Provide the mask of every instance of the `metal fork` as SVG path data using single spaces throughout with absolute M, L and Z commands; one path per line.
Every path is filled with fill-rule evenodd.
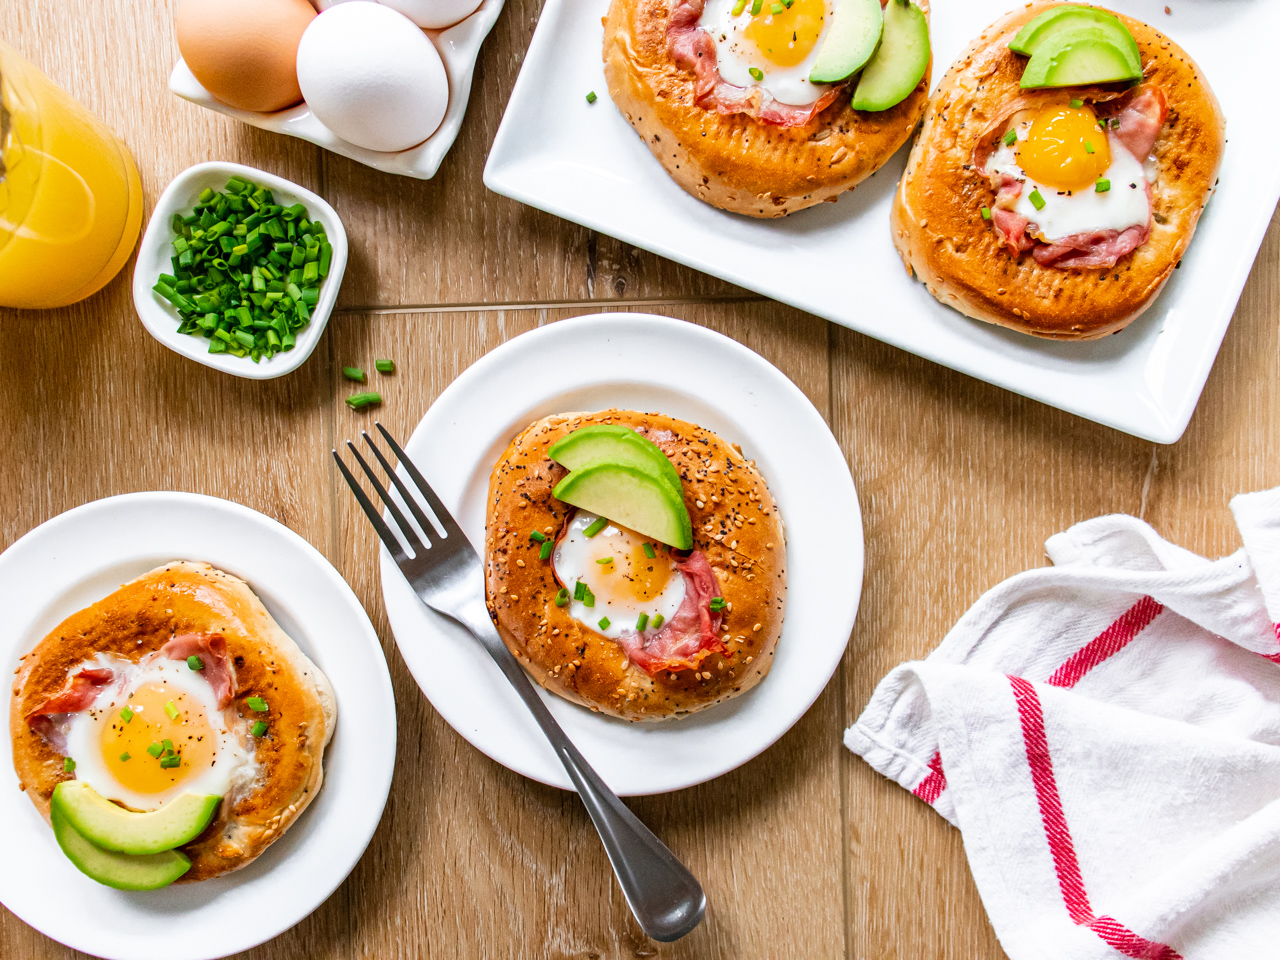
M 344 478 L 404 576 L 424 604 L 461 625 L 480 641 L 525 703 L 551 743 L 592 818 L 630 908 L 643 931 L 654 940 L 669 942 L 687 935 L 702 921 L 706 906 L 705 894 L 696 878 L 648 828 L 610 790 L 573 745 L 535 690 L 528 676 L 498 634 L 486 608 L 482 562 L 463 532 L 407 455 L 380 422 L 375 425 L 438 522 L 434 526 L 393 466 L 366 431 L 361 434 L 426 536 L 425 544 L 354 444 L 348 440 L 347 445 L 414 554 L 410 557 L 336 450 L 332 453 Z

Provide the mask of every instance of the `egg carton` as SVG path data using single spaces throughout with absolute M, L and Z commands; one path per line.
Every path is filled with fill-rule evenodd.
M 314 115 L 305 102 L 276 113 L 261 113 L 237 109 L 214 98 L 197 80 L 183 59 L 179 58 L 170 75 L 169 88 L 176 95 L 204 107 L 262 129 L 299 138 L 383 172 L 426 180 L 433 177 L 457 137 L 467 108 L 474 71 L 481 44 L 490 32 L 503 6 L 504 0 L 484 0 L 478 9 L 464 20 L 443 30 L 423 30 L 441 55 L 449 85 L 449 98 L 446 113 L 438 129 L 423 142 L 407 150 L 389 153 L 365 149 L 340 138 Z

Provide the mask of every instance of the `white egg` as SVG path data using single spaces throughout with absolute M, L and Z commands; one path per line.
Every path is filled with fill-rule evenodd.
M 1048 242 L 1076 235 L 1111 229 L 1121 232 L 1130 227 L 1147 224 L 1150 214 L 1144 167 L 1114 136 L 1108 136 L 1111 163 L 1102 177 L 1110 182 L 1107 192 L 1098 193 L 1093 185 L 1074 191 L 1065 191 L 1043 185 L 1031 179 L 1018 165 L 1014 146 L 1001 143 L 986 164 L 989 172 L 996 174 L 1008 174 L 1024 183 L 1013 209 L 1033 224 L 1029 232 Z M 1032 122 L 1028 120 L 1016 126 L 1018 140 L 1025 140 Z M 1037 191 L 1044 208 L 1037 209 L 1032 193 Z
M 481 0 L 379 0 L 385 5 L 402 13 L 420 27 L 431 29 L 440 29 L 457 23 L 471 14 L 479 7 Z
M 795 0 L 788 6 L 769 0 L 763 0 L 758 14 L 752 15 L 752 2 L 743 3 L 739 0 L 707 0 L 699 24 L 712 38 L 716 48 L 718 70 L 725 81 L 743 88 L 760 87 L 784 104 L 805 105 L 815 102 L 829 89 L 828 85 L 811 83 L 808 78 L 834 13 L 835 0 Z
M 314 115 L 336 135 L 360 147 L 383 152 L 407 150 L 429 137 L 440 125 L 448 105 L 448 81 L 440 55 L 425 34 L 406 17 L 387 6 L 366 0 L 338 4 L 317 15 L 303 34 L 297 53 L 298 80 L 304 99 Z
M 172 660 L 155 654 L 136 662 L 101 653 L 89 666 L 107 667 L 115 676 L 87 709 L 68 715 L 65 738 L 65 753 L 74 763 L 74 774 L 103 796 L 137 810 L 154 810 L 185 791 L 222 796 L 245 789 L 258 776 L 258 766 L 247 744 L 252 743 L 244 722 L 228 721 L 208 680 L 181 660 Z M 179 761 L 171 767 L 163 766 L 160 757 L 147 752 L 149 746 L 158 754 L 168 739 Z
M 684 576 L 674 568 L 669 548 L 627 529 L 610 523 L 589 538 L 585 533 L 599 519 L 596 515 L 579 510 L 556 547 L 553 557 L 554 570 L 571 597 L 567 610 L 573 618 L 594 631 L 614 639 L 637 633 L 641 615 L 647 617 L 647 631 L 652 632 L 654 619 L 671 620 L 685 597 Z M 580 581 L 585 586 L 584 597 L 578 598 L 574 589 Z

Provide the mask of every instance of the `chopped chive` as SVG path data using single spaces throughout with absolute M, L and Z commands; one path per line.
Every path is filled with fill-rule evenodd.
M 119 759 L 121 762 L 125 762 L 131 759 L 131 755 L 127 751 L 119 754 Z
M 172 700 L 165 702 L 164 711 L 171 720 L 176 720 L 179 715 L 179 711 Z
M 245 702 L 248 707 L 255 712 L 266 712 L 269 708 L 267 703 L 264 699 L 254 696 L 247 698 Z
M 992 216 L 991 208 L 987 206 L 983 206 L 980 210 L 981 215 L 984 220 L 991 220 Z
M 579 579 L 575 584 L 573 595 L 573 599 L 576 601 L 581 601 L 585 598 L 587 590 L 586 584 Z
M 1095 154 L 1095 149 L 1090 141 L 1084 141 L 1084 149 L 1087 154 Z
M 190 670 L 195 671 L 203 670 L 204 664 L 202 658 L 197 655 L 192 655 L 187 658 L 187 664 Z
M 1017 138 L 1017 134 L 1014 129 L 1010 129 L 1003 135 L 1002 140 L 1005 145 L 1010 146 L 1016 142 Z
M 146 752 L 151 756 L 158 759 L 163 751 L 163 747 L 159 742 L 154 742 L 148 746 Z
M 69 773 L 73 772 L 76 767 L 76 763 L 71 757 L 65 757 L 63 766 L 64 772 Z
M 343 366 L 343 375 L 348 380 L 362 383 L 366 382 L 366 376 L 364 372 L 361 368 L 348 366 Z
M 752 0 L 751 11 L 752 16 L 757 15 L 761 12 L 763 4 L 763 0 Z
M 607 630 L 612 622 L 606 617 L 602 617 L 597 623 L 601 630 Z
M 1080 99 L 1074 99 L 1070 101 L 1070 107 L 1073 109 L 1080 109 L 1083 105 L 1083 101 Z
M 554 549 L 554 542 L 548 539 L 543 542 L 539 551 L 539 559 L 544 561 L 550 558 Z
M 1037 211 L 1043 210 L 1046 205 L 1046 202 L 1037 188 L 1032 191 L 1029 197 L 1030 201 Z
M 782 3 L 776 2 L 771 4 L 770 10 L 773 15 L 778 15 L 782 13 L 785 8 Z
M 590 91 L 586 96 L 586 100 L 588 104 L 594 104 L 598 99 L 597 95 L 594 91 Z
M 592 538 L 602 531 L 607 526 L 609 521 L 606 518 L 600 517 L 589 525 L 584 531 L 584 536 L 588 538 Z
M 665 619 L 664 615 L 659 614 L 654 616 L 650 624 L 651 629 L 658 630 L 662 625 Z
M 259 720 L 254 723 L 251 729 L 252 736 L 259 738 L 265 734 L 268 728 L 268 724 L 264 721 Z
M 171 769 L 180 766 L 182 757 L 175 755 L 161 758 L 159 762 L 160 767 L 164 769 Z
M 738 16 L 742 13 L 746 6 L 747 0 L 736 0 L 734 7 L 732 9 L 732 16 Z
M 1107 193 L 1110 189 L 1110 181 L 1107 179 L 1098 179 L 1095 184 L 1095 193 Z
M 355 410 L 361 409 L 367 406 L 382 404 L 382 398 L 379 393 L 372 391 L 367 391 L 354 394 L 346 398 L 345 402 L 350 407 Z
M 537 530 L 532 530 L 529 535 L 529 539 L 540 543 L 546 541 L 547 539 L 546 535 Z
M 163 751 L 169 754 L 173 754 L 175 751 L 173 741 L 167 738 L 162 741 L 162 747 Z
M 596 598 L 589 588 L 586 588 L 584 583 L 584 596 L 582 599 L 583 605 L 589 608 L 594 608 Z
M 554 600 L 556 606 L 561 608 L 565 606 L 569 603 L 570 597 L 569 592 L 567 588 L 561 588 L 557 593 Z
M 381 373 L 388 374 L 395 372 L 395 365 L 393 360 L 389 359 L 376 359 L 374 365 L 376 370 Z
M 727 605 L 726 602 L 722 596 L 718 596 L 710 599 L 709 604 L 709 609 L 713 612 L 719 612 L 725 609 Z
M 601 558 L 596 560 L 597 564 L 604 565 L 613 563 L 613 557 L 609 556 L 611 557 Z
M 643 545 L 643 550 L 647 558 L 653 559 L 656 555 L 654 548 L 651 543 L 645 542 Z
M 750 75 L 757 81 L 761 81 L 763 78 L 763 73 L 760 69 L 752 66 L 749 70 Z
M 134 712 L 126 705 L 120 712 L 121 717 L 125 723 L 129 723 L 134 716 Z
M 643 632 L 647 627 L 649 620 L 649 615 L 646 613 L 641 613 L 638 618 L 636 628 L 638 632 Z

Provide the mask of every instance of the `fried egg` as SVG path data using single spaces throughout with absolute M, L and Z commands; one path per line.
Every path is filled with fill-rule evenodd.
M 1049 105 L 1019 114 L 1010 128 L 1017 138 L 1010 144 L 1007 131 L 987 163 L 988 173 L 1009 175 L 1024 183 L 1013 209 L 1030 221 L 1029 233 L 1049 243 L 1070 236 L 1111 229 L 1118 231 L 1147 223 L 1150 213 L 1144 164 L 1106 130 L 1091 105 L 1073 101 Z M 1107 189 L 1099 192 L 1100 181 Z
M 753 0 L 707 0 L 698 24 L 713 37 L 720 75 L 729 83 L 745 88 L 760 87 L 780 102 L 791 105 L 806 105 L 818 101 L 829 85 L 811 83 L 808 78 L 825 34 L 834 14 L 835 0 L 793 0 L 788 6 L 777 0 L 762 0 L 756 14 Z
M 151 811 L 184 792 L 224 796 L 236 785 L 253 781 L 257 767 L 248 744 L 247 721 L 228 723 L 211 684 L 183 660 L 171 660 L 154 654 L 137 662 L 101 653 L 89 666 L 107 667 L 115 676 L 88 708 L 69 715 L 65 744 L 65 754 L 74 762 L 75 778 L 86 782 L 104 797 L 138 811 Z
M 607 522 L 597 533 L 591 529 L 601 518 L 579 509 L 556 547 L 553 558 L 555 573 L 569 594 L 568 611 L 573 618 L 592 630 L 613 639 L 639 632 L 642 622 L 646 631 L 653 631 L 655 622 L 660 623 L 673 617 L 685 596 L 684 576 L 677 570 L 670 548 L 624 527 Z

